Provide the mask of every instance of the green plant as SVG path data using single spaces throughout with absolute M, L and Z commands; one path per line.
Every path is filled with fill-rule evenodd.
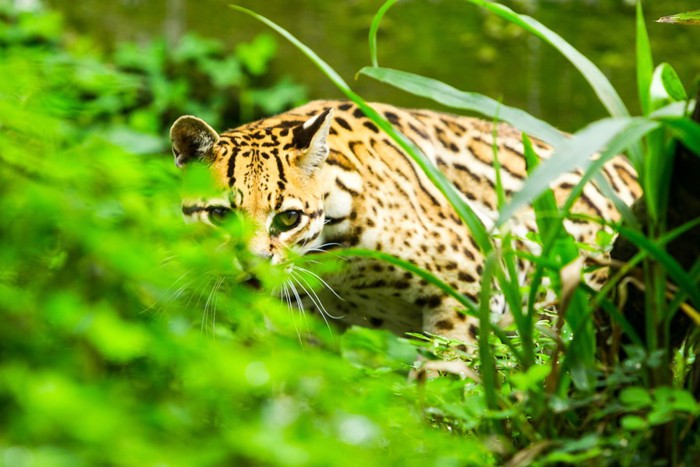
M 451 107 L 475 111 L 491 118 L 504 120 L 554 145 L 555 155 L 535 168 L 537 157 L 526 143 L 532 173 L 525 185 L 506 205 L 500 191 L 501 213 L 497 226 L 504 227 L 517 209 L 529 201 L 535 204 L 543 253 L 540 257 L 527 257 L 536 265 L 525 308 L 513 261 L 519 253 L 512 249 L 510 235 L 501 237 L 487 230 L 437 169 L 354 91 L 333 69 L 305 45 L 271 21 L 241 7 L 232 7 L 259 19 L 295 45 L 413 159 L 453 205 L 459 216 L 469 227 L 487 259 L 482 282 L 481 306 L 461 299 L 465 312 L 481 317 L 478 366 L 484 383 L 478 388 L 465 384 L 466 398 L 460 403 L 464 410 L 459 416 L 438 418 L 444 426 L 460 425 L 483 435 L 499 433 L 504 446 L 516 459 L 537 460 L 540 464 L 598 459 L 625 465 L 663 455 L 642 442 L 655 434 L 654 426 L 670 423 L 676 442 L 671 445 L 670 460 L 691 459 L 698 446 L 692 431 L 700 406 L 684 386 L 686 378 L 675 378 L 677 387 L 671 387 L 673 349 L 669 329 L 673 317 L 684 300 L 691 299 L 684 312 L 694 317 L 700 302 L 697 261 L 689 272 L 663 248 L 670 240 L 698 225 L 698 219 L 686 219 L 684 224 L 667 230 L 666 211 L 674 149 L 679 143 L 700 156 L 700 125 L 688 117 L 686 92 L 668 63 L 654 68 L 640 3 L 637 12 L 637 41 L 638 79 L 643 115 L 632 118 L 616 92 L 599 69 L 556 34 L 532 18 L 517 14 L 500 4 L 478 0 L 468 0 L 521 27 L 556 48 L 581 72 L 612 116 L 581 129 L 569 138 L 562 137 L 553 127 L 521 111 L 503 106 L 484 96 L 461 91 L 431 79 L 401 71 L 378 67 L 376 35 L 381 19 L 396 0 L 389 0 L 379 9 L 370 29 L 371 65 L 358 73 Z M 608 183 L 597 173 L 602 163 L 621 151 L 627 151 L 639 175 L 645 194 L 642 202 L 650 216 L 638 221 L 628 208 L 616 202 L 628 226 L 609 226 L 640 251 L 625 268 L 643 261 L 646 276 L 646 330 L 641 337 L 608 295 L 624 275 L 616 274 L 600 293 L 578 284 L 583 271 L 574 269 L 574 279 L 560 280 L 565 270 L 576 266 L 577 249 L 562 227 L 562 220 L 573 216 L 570 211 L 585 182 L 593 179 L 604 188 Z M 607 369 L 598 361 L 593 316 L 595 308 L 601 305 L 610 318 L 635 345 L 626 349 L 628 358 Z M 535 298 L 544 275 L 548 275 L 562 307 L 553 329 L 536 327 Z M 491 324 L 487 306 L 493 277 L 503 293 L 515 320 L 514 334 Z M 548 188 L 550 181 L 576 167 L 584 170 L 584 179 L 562 206 L 556 206 Z M 377 253 L 352 250 L 345 253 L 384 259 L 415 273 L 451 294 L 450 288 L 429 274 Z M 501 368 L 492 348 L 495 343 L 500 345 L 508 365 Z M 680 287 L 674 298 L 667 298 L 667 276 Z M 484 399 L 479 412 L 466 411 L 476 394 Z M 622 428 L 635 431 L 631 443 L 618 431 Z M 557 345 L 548 347 L 543 338 L 552 333 Z M 646 394 L 645 403 L 632 403 L 633 395 Z M 647 418 L 639 418 L 640 409 L 654 406 Z M 696 349 L 697 337 L 687 340 L 686 348 Z M 436 401 L 437 410 L 445 410 L 445 404 Z

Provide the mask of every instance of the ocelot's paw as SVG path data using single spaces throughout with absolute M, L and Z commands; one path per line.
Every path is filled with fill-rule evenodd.
M 427 360 L 421 357 L 414 364 L 408 376 L 409 381 L 413 381 L 422 382 L 431 379 L 435 379 L 442 376 L 451 375 L 457 376 L 460 379 L 470 379 L 476 382 L 480 382 L 479 376 L 473 369 L 469 368 L 465 362 L 461 360 Z

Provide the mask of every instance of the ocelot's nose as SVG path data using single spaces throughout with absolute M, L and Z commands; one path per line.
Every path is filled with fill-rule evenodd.
M 263 260 L 270 261 L 273 255 L 270 239 L 265 234 L 258 233 L 258 235 L 254 236 L 250 241 L 248 245 L 249 251 L 254 255 Z

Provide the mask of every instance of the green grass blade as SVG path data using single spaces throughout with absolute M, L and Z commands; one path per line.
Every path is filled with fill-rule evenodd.
M 373 67 L 378 67 L 377 50 L 377 32 L 379 28 L 379 25 L 383 17 L 386 13 L 398 0 L 387 0 L 380 8 L 375 15 L 372 21 L 369 32 L 369 47 L 371 63 Z
M 547 187 L 532 203 L 534 209 L 539 232 L 542 243 L 542 256 L 557 264 L 557 271 L 549 273 L 552 287 L 562 302 L 563 285 L 560 274 L 562 268 L 578 257 L 579 253 L 574 239 L 564 228 L 560 210 L 557 206 L 553 191 Z M 595 343 L 593 327 L 588 318 L 588 307 L 581 290 L 577 289 L 569 302 L 567 310 L 560 310 L 563 314 L 563 318 L 569 325 L 570 329 L 576 329 L 569 343 L 569 348 L 565 356 L 563 368 L 569 369 L 573 381 L 579 389 L 589 390 L 591 386 L 590 375 L 590 370 L 595 354 Z M 539 159 L 534 151 L 527 135 L 523 135 L 525 154 L 529 173 L 539 165 Z M 541 269 L 542 265 L 537 265 L 535 286 L 537 286 L 542 274 L 537 269 Z M 534 296 L 531 292 L 530 299 L 534 301 Z
M 452 108 L 477 112 L 490 118 L 496 118 L 509 123 L 521 130 L 554 146 L 563 143 L 566 139 L 562 133 L 554 127 L 547 123 L 534 117 L 526 112 L 519 109 L 506 106 L 495 100 L 477 93 L 461 91 L 440 81 L 403 71 L 378 67 L 366 67 L 361 69 L 359 73 L 418 96 L 427 98 Z
M 402 259 L 390 254 L 378 251 L 355 248 L 350 248 L 328 253 L 341 257 L 350 256 L 370 258 L 380 260 L 392 264 L 416 275 L 439 289 L 459 302 L 467 311 L 468 315 L 479 318 L 479 307 L 471 300 L 454 289 L 449 285 L 431 273 L 423 269 L 408 261 Z
M 647 115 L 652 111 L 650 100 L 650 91 L 653 69 L 653 59 L 648 35 L 644 19 L 641 0 L 638 0 L 636 11 L 636 55 L 637 77 L 638 90 L 641 107 L 643 114 Z
M 620 97 L 604 74 L 588 59 L 557 34 L 531 17 L 521 15 L 502 5 L 485 0 L 465 0 L 471 3 L 485 8 L 506 20 L 521 27 L 530 33 L 538 37 L 555 48 L 568 60 L 575 66 L 590 85 L 612 117 L 624 117 L 629 116 L 629 112 Z
M 392 264 L 416 275 L 438 288 L 446 294 L 458 301 L 461 305 L 465 307 L 465 313 L 470 316 L 479 318 L 480 314 L 480 306 L 454 289 L 449 285 L 431 273 L 421 268 L 410 262 L 389 254 L 373 250 L 360 249 L 356 248 L 350 248 L 327 253 L 327 254 L 340 257 L 352 256 L 376 259 Z M 508 336 L 499 327 L 492 327 L 491 331 L 498 337 L 501 342 L 509 348 L 519 363 L 523 365 L 525 361 L 523 355 Z
M 270 20 L 248 9 L 231 4 L 232 9 L 245 13 L 262 22 L 280 34 L 303 53 L 351 100 L 380 128 L 398 144 L 416 163 L 431 181 L 444 195 L 462 221 L 467 225 L 475 241 L 482 251 L 486 253 L 492 249 L 491 240 L 481 220 L 461 196 L 441 171 L 436 168 L 433 164 L 413 143 L 400 133 L 381 115 L 377 112 L 349 87 L 345 81 L 330 66 L 308 47 L 283 28 Z
M 501 211 L 496 225 L 501 225 L 513 216 L 518 209 L 529 203 L 541 193 L 559 176 L 569 172 L 577 167 L 585 171 L 592 163 L 591 156 L 606 147 L 609 148 L 603 155 L 609 158 L 638 141 L 640 137 L 660 126 L 658 122 L 640 118 L 626 118 L 612 119 L 608 118 L 593 123 L 575 134 L 555 151 L 552 157 L 542 162 L 528 178 L 521 189 L 513 197 L 508 205 Z
M 485 398 L 487 407 L 491 410 L 496 410 L 498 407 L 498 402 L 497 389 L 498 387 L 496 362 L 489 343 L 490 331 L 492 327 L 491 320 L 490 299 L 492 292 L 491 290 L 495 271 L 498 266 L 498 258 L 495 250 L 487 256 L 484 266 L 482 280 L 482 287 L 480 293 L 479 320 L 480 324 L 478 342 L 479 347 L 480 371 L 482 378 Z
M 658 19 L 657 22 L 664 23 L 684 24 L 693 25 L 700 25 L 700 10 L 694 10 L 690 11 L 668 16 L 665 16 Z

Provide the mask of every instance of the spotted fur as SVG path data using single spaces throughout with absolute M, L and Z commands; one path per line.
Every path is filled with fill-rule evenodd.
M 184 166 L 197 159 L 209 164 L 221 196 L 183 200 L 184 215 L 209 223 L 217 212 L 232 210 L 246 213 L 257 226 L 250 245 L 252 251 L 277 263 L 285 261 L 289 248 L 303 254 L 330 244 L 376 250 L 392 254 L 434 273 L 461 293 L 477 302 L 484 259 L 472 236 L 445 199 L 410 158 L 352 103 L 337 101 L 316 101 L 286 113 L 218 134 L 203 121 L 189 116 L 180 118 L 171 129 L 176 165 Z M 416 145 L 448 177 L 488 228 L 493 225 L 496 214 L 495 172 L 493 168 L 493 146 L 497 145 L 506 195 L 520 188 L 526 175 L 520 132 L 505 124 L 495 125 L 481 120 L 424 110 L 406 110 L 382 104 L 371 104 Z M 381 262 L 356 258 L 349 261 L 342 273 L 324 278 L 339 297 L 327 290 L 319 291 L 320 302 L 346 323 L 389 329 L 397 333 L 426 331 L 469 341 L 475 334 L 474 324 L 453 300 L 411 273 Z M 620 198 L 629 204 L 641 194 L 631 165 L 620 157 L 606 164 L 602 172 Z M 615 221 L 619 217 L 611 202 L 592 184 L 588 184 L 573 211 Z M 598 224 L 567 221 L 567 229 L 581 242 L 593 243 Z M 562 202 L 581 177 L 577 172 L 562 176 L 553 186 L 558 202 Z M 536 230 L 534 215 L 526 208 L 512 224 L 514 233 L 524 239 L 528 231 Z M 287 231 L 276 228 L 280 213 L 299 212 L 299 222 Z M 534 139 L 535 149 L 542 158 L 550 157 L 552 148 Z M 307 307 L 312 312 L 320 303 L 308 301 Z M 504 303 L 493 303 L 491 308 L 502 309 Z

